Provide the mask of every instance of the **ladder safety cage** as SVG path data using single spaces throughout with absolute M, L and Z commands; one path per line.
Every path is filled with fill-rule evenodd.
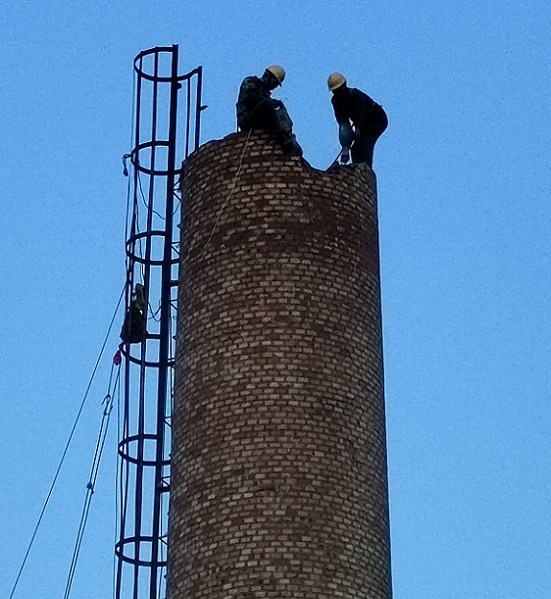
M 184 75 L 178 75 L 178 45 L 148 49 L 137 55 L 134 61 L 134 110 L 133 149 L 129 155 L 133 170 L 131 175 L 126 247 L 126 310 L 120 349 L 124 359 L 124 397 L 120 412 L 118 454 L 118 540 L 115 545 L 115 599 L 159 599 L 166 596 L 166 580 L 168 516 L 168 499 L 170 484 L 171 411 L 175 346 L 174 324 L 177 310 L 177 298 L 179 229 L 176 225 L 180 204 L 174 193 L 181 170 L 178 165 L 199 146 L 202 84 L 202 66 Z M 177 114 L 184 93 L 184 110 Z

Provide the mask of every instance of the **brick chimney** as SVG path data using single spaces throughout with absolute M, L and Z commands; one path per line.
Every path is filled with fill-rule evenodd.
M 374 175 L 367 165 L 338 167 L 328 172 L 316 170 L 300 158 L 287 156 L 267 133 L 237 134 L 204 145 L 187 159 L 182 183 L 183 201 L 178 336 L 174 406 L 168 581 L 168 599 L 293 598 L 391 599 L 391 588 L 376 191 Z

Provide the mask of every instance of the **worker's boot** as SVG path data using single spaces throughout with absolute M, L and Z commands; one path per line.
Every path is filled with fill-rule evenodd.
M 286 153 L 292 156 L 297 156 L 301 157 L 303 155 L 303 151 L 296 139 L 296 136 L 293 134 L 289 134 L 291 135 L 281 136 L 280 142 L 283 148 Z

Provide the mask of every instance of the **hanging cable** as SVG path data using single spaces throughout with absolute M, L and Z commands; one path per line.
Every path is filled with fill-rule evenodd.
M 128 492 L 128 464 L 126 467 L 126 473 L 123 469 L 123 462 L 117 455 L 117 465 L 115 475 L 115 528 L 114 546 L 116 547 L 120 534 L 121 527 L 124 527 L 126 519 L 126 507 Z M 128 419 L 127 410 L 122 406 L 121 397 L 122 383 L 117 390 L 117 439 L 121 439 L 128 435 Z M 116 585 L 120 585 L 120 578 L 117 577 L 117 568 L 120 568 L 121 563 L 115 550 L 113 554 L 113 599 L 116 599 L 119 589 Z
M 159 305 L 157 309 L 158 310 L 153 311 L 153 307 L 152 307 L 150 302 L 148 302 L 149 316 L 149 318 L 153 319 L 156 322 L 160 322 L 161 318 L 157 318 L 162 306 L 161 302 L 159 300 Z
M 129 239 L 129 229 L 134 228 L 139 236 L 139 216 L 136 184 L 132 185 L 131 181 L 137 179 L 141 188 L 141 182 L 139 179 L 139 171 L 133 161 L 138 160 L 137 155 L 134 157 L 132 152 L 123 156 L 123 161 L 124 169 L 123 174 L 128 177 L 125 228 L 125 239 Z M 130 148 L 135 143 L 139 143 L 134 139 L 136 132 L 135 126 L 136 122 L 135 116 L 136 112 L 137 78 L 135 73 L 133 79 L 132 102 L 132 120 L 130 138 Z M 129 177 L 126 159 L 130 159 L 130 164 L 135 170 L 135 178 Z M 141 236 L 138 240 L 139 254 L 142 259 L 143 251 Z M 132 192 L 132 188 L 134 188 L 132 207 L 132 220 L 129 222 L 130 211 Z M 140 272 L 142 279 L 142 284 L 144 275 L 143 263 Z
M 137 237 L 138 243 L 138 255 L 141 259 L 140 264 L 140 269 L 141 281 L 143 284 L 145 275 L 144 271 L 142 237 L 140 236 L 139 217 L 139 206 L 137 189 L 134 183 L 133 206 L 132 221 L 131 226 L 135 231 L 135 237 Z M 132 167 L 136 169 L 135 173 L 138 184 L 141 190 L 141 181 L 139 178 L 139 171 L 131 160 Z M 127 204 L 127 216 L 129 212 L 130 196 L 130 177 L 129 182 Z M 125 239 L 129 239 L 129 229 L 127 225 L 125 232 Z M 134 252 L 136 241 L 134 237 L 132 252 Z M 141 192 L 143 197 L 143 189 Z
M 181 199 L 179 195 L 175 193 L 173 195 L 179 200 L 176 204 L 176 206 L 173 211 L 172 216 L 173 218 L 181 208 Z
M 117 390 L 120 378 L 120 361 L 118 364 L 115 356 L 111 369 L 109 380 L 107 393 L 102 403 L 105 404 L 103 414 L 88 482 L 86 486 L 86 493 L 72 558 L 70 566 L 64 595 L 64 599 L 68 599 L 70 595 L 81 547 L 88 518 L 92 498 L 95 491 L 95 486 L 104 449 L 113 405 L 113 397 Z M 113 373 L 116 366 L 117 372 L 113 386 L 112 387 Z
M 138 250 L 137 254 L 140 258 L 140 269 L 141 281 L 143 284 L 144 278 L 143 251 L 142 240 L 140 235 L 139 220 L 139 204 L 137 198 L 137 193 L 134 189 L 134 196 L 132 206 L 132 219 L 130 226 L 132 229 L 133 246 L 130 250 L 126 246 L 127 255 L 130 253 L 135 253 L 136 237 L 137 237 Z M 125 229 L 125 239 L 129 239 L 129 226 L 128 219 L 130 212 L 130 202 L 131 190 L 130 177 L 127 192 L 126 224 Z M 128 269 L 129 260 L 127 257 L 127 271 Z
M 139 217 L 138 204 L 136 199 L 136 220 L 135 225 L 136 233 L 139 237 L 138 238 L 138 255 L 141 259 L 140 264 L 140 273 L 142 285 L 144 283 L 145 277 L 145 267 L 143 255 L 144 255 L 144 251 L 142 243 L 142 237 L 140 236 L 141 232 L 139 226 Z
M 48 504 L 52 495 L 55 486 L 79 421 L 98 367 L 102 357 L 120 306 L 124 296 L 125 286 L 120 295 L 101 348 L 76 416 L 52 482 L 43 505 L 20 567 L 10 594 L 9 599 L 13 598 L 23 571 L 27 561 Z
M 229 192 L 218 213 L 217 218 L 208 238 L 202 249 L 200 251 L 198 255 L 191 260 L 197 260 L 204 252 L 208 246 L 217 228 L 225 208 L 233 194 L 241 171 L 245 154 L 251 137 L 252 128 L 248 133 L 240 158 L 239 164 Z
M 128 503 L 129 487 L 129 474 L 130 464 L 128 460 L 122 460 L 118 459 L 116 477 L 118 482 L 115 486 L 116 502 L 116 514 L 117 522 L 115 547 L 121 531 L 125 529 L 126 525 Z M 128 438 L 129 420 L 129 410 L 126 404 L 121 408 L 121 392 L 119 387 L 117 410 L 118 418 L 118 439 Z M 119 597 L 121 581 L 120 576 L 115 575 L 118 569 L 119 573 L 122 566 L 122 560 L 118 558 L 115 551 L 114 560 L 113 597 Z M 121 547 L 119 551 L 123 552 L 125 548 Z
M 141 195 L 145 208 L 149 211 L 149 207 L 147 202 L 146 200 L 141 181 L 139 170 L 138 169 L 137 174 L 138 182 Z M 153 209 L 151 209 L 151 212 L 157 216 L 162 220 L 164 221 L 166 219 L 160 213 Z
M 128 221 L 130 210 L 131 184 L 131 179 L 128 175 L 128 171 L 126 162 L 126 158 L 130 158 L 130 162 L 132 165 L 132 153 L 123 155 L 123 161 L 124 169 L 123 174 L 128 177 L 127 188 L 126 214 L 125 223 L 125 239 L 128 239 L 128 235 L 129 221 Z M 134 74 L 133 79 L 132 102 L 132 116 L 130 138 L 130 148 L 133 148 L 134 138 L 135 105 L 136 89 L 136 77 Z
M 340 148 L 339 152 L 334 160 L 326 170 L 329 170 L 338 165 L 339 158 L 340 158 L 344 150 L 344 148 Z
M 118 487 L 119 465 L 119 461 L 117 458 L 117 466 L 115 470 L 115 483 L 114 488 L 115 494 L 114 498 L 115 508 L 115 520 L 113 529 L 115 533 L 113 544 L 115 547 L 119 534 L 118 526 L 119 522 L 118 503 Z M 121 439 L 120 420 L 121 389 L 122 385 L 117 386 L 117 439 Z M 113 599 L 116 597 L 116 587 L 115 583 L 116 577 L 116 573 L 117 557 L 115 552 L 113 552 L 113 569 L 112 573 L 113 593 Z
M 177 205 L 173 212 L 173 217 L 179 209 L 180 209 L 182 201 L 182 197 L 176 192 L 181 190 L 180 189 L 182 181 L 183 171 L 183 165 L 179 172 L 180 174 L 178 180 L 175 184 L 172 192 L 174 196 L 178 201 Z

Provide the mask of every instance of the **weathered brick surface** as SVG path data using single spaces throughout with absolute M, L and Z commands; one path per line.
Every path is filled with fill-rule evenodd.
M 289 158 L 265 135 L 232 134 L 223 140 L 208 143 L 191 156 L 185 165 L 176 393 L 174 406 L 168 599 L 338 598 L 387 599 L 391 596 L 381 338 L 376 198 L 374 177 L 367 166 L 340 168 L 331 173 L 319 172 L 297 158 Z

